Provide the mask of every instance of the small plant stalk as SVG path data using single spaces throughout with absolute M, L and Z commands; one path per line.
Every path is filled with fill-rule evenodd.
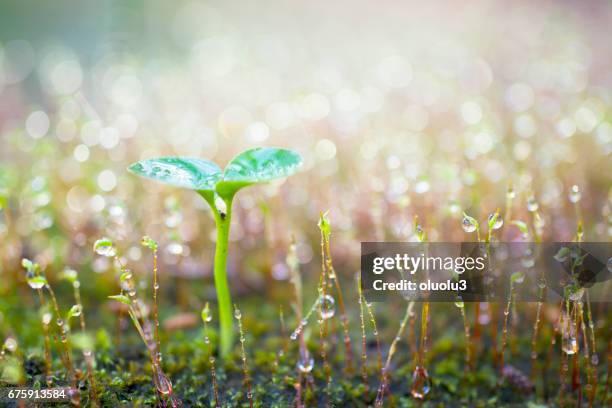
M 95 359 L 92 350 L 86 349 L 82 351 L 82 353 L 86 364 L 87 374 L 90 386 L 90 398 L 93 406 L 96 407 L 100 406 L 97 394 L 97 387 L 93 368 Z M 79 317 L 80 326 L 82 334 L 86 332 L 86 326 L 83 307 L 82 305 L 80 293 L 80 282 L 76 280 L 73 284 L 74 297 L 77 305 L 82 309 Z
M 468 372 L 472 371 L 473 367 L 472 356 L 472 347 L 470 333 L 470 327 L 469 323 L 465 309 L 465 305 L 462 301 L 459 308 L 461 312 L 464 327 L 465 347 L 465 371 Z
M 368 386 L 367 363 L 367 345 L 365 327 L 364 311 L 364 307 L 363 303 L 365 302 L 363 295 L 361 281 L 361 277 L 362 276 L 358 275 L 357 283 L 358 289 L 358 298 L 360 318 L 361 338 L 362 338 L 361 347 L 362 345 L 361 362 L 361 370 L 362 382 L 364 386 L 364 398 L 367 402 L 368 391 L 369 392 Z
M 500 381 L 503 380 L 504 374 L 504 364 L 505 350 L 507 345 L 508 337 L 508 321 L 515 295 L 515 286 L 513 281 L 511 281 L 510 294 L 506 306 L 504 310 L 504 317 L 502 335 L 502 339 L 501 348 L 499 356 Z
M 47 386 L 51 387 L 53 383 L 51 371 L 52 367 L 51 356 L 51 345 L 49 333 L 49 323 L 44 321 L 44 318 L 42 324 L 43 328 L 44 346 L 45 370 L 45 377 Z M 45 302 L 44 295 L 42 289 L 37 289 L 36 291 L 38 295 L 40 304 L 41 310 L 44 310 Z
M 376 343 L 377 355 L 377 368 L 378 372 L 382 372 L 383 365 L 382 364 L 382 352 L 379 333 L 377 327 L 376 319 L 375 318 L 372 304 L 366 301 L 365 304 L 366 310 L 368 314 L 370 322 L 375 339 Z
M 115 262 L 119 265 L 121 274 L 120 279 L 121 295 L 110 297 L 128 306 L 128 314 L 132 320 L 133 324 L 146 347 L 151 363 L 153 374 L 153 382 L 156 388 L 158 403 L 161 395 L 161 399 L 167 398 L 172 408 L 182 407 L 182 401 L 175 394 L 170 380 L 163 371 L 159 357 L 159 353 L 150 322 L 140 306 L 141 303 L 137 297 L 136 286 L 132 273 L 124 266 L 119 257 L 115 254 L 113 258 Z
M 326 262 L 324 248 L 324 240 L 323 233 L 322 231 L 321 247 L 322 267 L 318 289 L 319 297 L 317 302 L 319 311 L 319 329 L 320 349 L 320 353 L 323 364 L 326 380 L 327 405 L 330 406 L 331 381 L 332 383 L 331 368 L 327 356 L 327 348 L 326 339 L 329 331 L 328 324 L 328 320 L 323 318 L 328 313 L 325 300 L 326 298 L 326 289 L 328 285 L 328 270 L 326 266 Z
M 298 368 L 299 382 L 295 384 L 296 392 L 296 406 L 300 407 L 303 406 L 302 397 L 302 382 L 304 378 L 304 370 L 299 367 L 308 367 L 309 356 L 304 337 L 303 329 L 310 315 L 318 303 L 318 299 L 306 318 L 303 317 L 303 305 L 302 282 L 299 270 L 299 264 L 296 252 L 296 246 L 295 241 L 293 237 L 286 257 L 286 262 L 290 271 L 291 281 L 294 287 L 295 293 L 295 299 L 294 308 L 298 322 L 298 326 L 290 337 L 291 341 L 299 338 L 299 359 Z M 281 310 L 281 327 L 284 327 L 284 320 L 282 317 L 282 308 Z M 284 351 L 287 347 L 285 342 Z
M 384 397 L 389 384 L 389 371 L 391 360 L 396 351 L 397 345 L 402 336 L 408 321 L 412 313 L 412 310 L 414 306 L 414 300 L 408 303 L 404 317 L 401 322 L 395 337 L 390 346 L 385 364 L 381 371 L 381 382 L 379 386 L 375 403 L 375 407 L 379 408 L 383 406 Z
M 159 288 L 158 277 L 158 260 L 157 245 L 153 252 L 153 308 L 154 330 L 154 336 L 156 344 L 157 349 L 157 353 L 156 358 L 159 365 L 161 362 L 161 348 L 159 334 L 159 328 L 158 305 L 157 296 Z
M 535 378 L 536 371 L 535 369 L 538 355 L 537 350 L 537 337 L 538 337 L 541 320 L 543 303 L 547 289 L 546 286 L 541 286 L 539 293 L 539 299 L 537 304 L 536 317 L 533 328 L 533 332 L 531 342 L 531 376 L 533 381 Z
M 216 374 L 215 363 L 215 359 L 213 355 L 212 347 L 209 336 L 208 327 L 208 321 L 210 318 L 208 312 L 208 303 L 206 307 L 207 314 L 203 320 L 204 326 L 204 332 L 205 338 L 204 340 L 207 346 L 208 360 L 209 358 L 213 394 L 215 403 L 215 407 L 220 407 L 218 387 Z
M 68 334 L 65 327 L 64 321 L 62 318 L 58 303 L 54 292 L 50 285 L 47 283 L 45 287 L 49 293 L 52 301 L 51 303 L 56 315 L 56 323 L 60 332 L 60 341 L 62 345 L 67 372 L 67 375 L 71 382 L 71 388 L 75 391 L 71 397 L 71 403 L 76 406 L 80 406 L 80 394 L 78 390 L 77 383 L 76 373 L 75 373 L 71 358 L 71 353 L 68 341 Z
M 228 355 L 231 350 L 234 338 L 232 315 L 232 305 L 231 298 L 227 276 L 227 260 L 229 239 L 231 220 L 232 200 L 230 199 L 225 201 L 226 205 L 226 212 L 222 212 L 218 210 L 214 209 L 214 215 L 217 228 L 217 236 L 214 261 L 214 279 L 218 301 L 220 328 L 220 349 L 222 357 Z M 210 205 L 215 209 L 214 205 Z
M 245 348 L 244 345 L 246 340 L 245 337 L 242 322 L 242 317 L 240 309 L 234 305 L 235 311 L 234 315 L 238 323 L 239 332 L 240 338 L 239 337 L 241 348 L 241 355 L 244 377 L 244 384 L 247 390 L 247 397 L 249 404 L 250 408 L 253 408 L 253 395 L 251 382 Z
M 323 272 L 334 284 L 337 297 L 344 337 L 344 342 L 346 354 L 346 369 L 347 373 L 352 373 L 353 369 L 353 354 L 351 341 L 349 333 L 349 326 L 348 319 L 339 280 L 334 268 L 331 254 L 330 243 L 330 226 L 326 214 L 321 214 L 320 224 L 321 232 L 321 254 L 323 261 Z

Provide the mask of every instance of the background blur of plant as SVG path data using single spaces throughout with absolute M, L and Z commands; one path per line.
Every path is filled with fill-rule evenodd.
M 44 264 L 68 258 L 73 265 L 91 265 L 89 248 L 97 236 L 106 235 L 135 242 L 126 256 L 139 260 L 138 237 L 144 233 L 161 237 L 163 261 L 177 274 L 206 275 L 210 251 L 213 223 L 195 216 L 198 200 L 153 184 L 143 185 L 125 174 L 126 163 L 163 154 L 195 155 L 224 162 L 243 149 L 256 145 L 283 145 L 302 152 L 308 175 L 288 184 L 267 210 L 277 213 L 266 230 L 266 210 L 259 203 L 279 185 L 244 193 L 231 238 L 247 249 L 272 245 L 285 252 L 290 234 L 297 234 L 300 262 L 311 263 L 318 233 L 313 227 L 321 209 L 329 208 L 338 230 L 336 240 L 339 259 L 358 250 L 358 240 L 406 237 L 414 212 L 428 220 L 430 240 L 460 240 L 462 231 L 450 217 L 460 217 L 459 208 L 477 212 L 503 205 L 507 183 L 514 182 L 520 212 L 530 190 L 537 196 L 549 238 L 570 239 L 576 230 L 566 192 L 573 183 L 581 186 L 587 238 L 609 238 L 602 211 L 606 202 L 612 169 L 611 77 L 612 55 L 605 41 L 612 10 L 606 3 L 531 6 L 514 2 L 512 8 L 482 4 L 458 8 L 448 4 L 415 8 L 390 4 L 272 4 L 264 9 L 237 2 L 178 2 L 171 6 L 156 2 L 62 3 L 32 5 L 27 2 L 5 3 L 0 19 L 0 151 L 2 188 L 13 216 L 11 239 L 3 242 L 3 251 L 16 263 L 24 252 L 45 254 Z M 285 268 L 272 264 L 273 277 L 289 278 Z M 1 212 L 0 234 L 7 235 L 6 213 Z M 101 273 L 107 266 L 100 260 L 91 266 Z M 175 200 L 185 201 L 178 212 Z M 272 260 L 284 257 L 272 251 Z

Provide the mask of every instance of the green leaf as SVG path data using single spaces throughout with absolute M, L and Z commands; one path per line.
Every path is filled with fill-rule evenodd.
M 27 278 L 27 280 L 28 284 L 36 286 L 41 287 L 47 284 L 47 281 L 45 277 L 43 276 L 33 276 L 35 277 Z
M 158 243 L 150 237 L 145 235 L 146 236 L 143 236 L 141 240 L 141 244 L 146 247 L 153 251 L 157 251 L 158 247 Z
M 214 191 L 216 183 L 222 179 L 222 171 L 216 164 L 208 160 L 199 158 L 179 157 L 162 157 L 160 158 L 139 161 L 129 166 L 128 170 L 133 173 L 140 176 L 178 187 L 201 191 Z
M 524 281 L 525 275 L 523 271 L 518 271 L 511 274 L 511 282 L 514 283 L 521 283 Z
M 326 241 L 328 241 L 330 237 L 331 233 L 331 226 L 330 221 L 328 215 L 328 211 L 320 213 L 320 219 L 318 223 L 318 226 Z
M 511 222 L 511 224 L 517 226 L 520 231 L 525 235 L 527 235 L 529 234 L 529 230 L 527 224 L 524 222 L 519 220 L 515 220 Z
M 290 176 L 298 171 L 303 163 L 301 156 L 296 152 L 290 150 L 279 148 L 253 148 L 241 153 L 229 162 L 224 171 L 223 180 L 218 182 L 216 188 L 219 195 L 226 199 L 232 196 L 240 189 L 252 184 L 265 182 Z
M 66 267 L 63 271 L 61 275 L 61 278 L 71 283 L 77 282 L 78 276 L 77 272 L 73 269 Z
M 69 311 L 67 315 L 67 320 L 69 320 L 73 317 L 79 317 L 82 312 L 82 306 L 80 305 L 73 305 Z
M 558 251 L 554 256 L 555 260 L 556 260 L 559 262 L 564 262 L 570 254 L 570 249 L 567 247 L 561 247 Z
M 108 296 L 109 298 L 120 302 L 127 305 L 130 305 L 131 303 L 128 297 L 124 295 L 111 295 L 113 296 Z
M 499 212 L 496 212 L 489 218 L 488 223 L 488 229 L 491 230 L 492 230 L 499 217 Z
M 22 266 L 29 272 L 33 272 L 35 268 L 34 263 L 30 260 L 26 258 L 23 258 L 22 261 Z

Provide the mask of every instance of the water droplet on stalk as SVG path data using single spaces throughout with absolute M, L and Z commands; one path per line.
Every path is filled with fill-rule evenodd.
M 427 370 L 423 367 L 417 366 L 413 373 L 411 390 L 410 391 L 412 396 L 417 399 L 424 399 L 426 395 L 430 392 L 431 388 L 431 380 L 429 377 Z
M 172 385 L 169 379 L 163 374 L 159 368 L 157 369 L 158 373 L 157 372 L 156 386 L 157 390 L 163 395 L 167 395 L 171 393 L 172 391 Z
M 464 217 L 462 221 L 462 226 L 463 230 L 467 233 L 470 233 L 476 231 L 477 228 L 473 221 L 466 217 Z
M 314 364 L 314 359 L 311 357 L 307 356 L 304 358 L 300 358 L 300 359 L 297 364 L 297 367 L 300 372 L 304 373 L 308 373 L 313 370 Z
M 577 185 L 573 185 L 570 189 L 569 196 L 569 201 L 573 203 L 576 203 L 580 201 L 581 197 L 581 193 L 579 188 Z
M 546 288 L 547 284 L 545 279 L 544 278 L 540 278 L 538 281 L 538 286 L 541 290 L 542 289 Z
M 8 351 L 13 352 L 15 351 L 17 347 L 17 343 L 15 339 L 11 337 L 8 337 L 5 341 L 4 346 Z
M 575 302 L 581 300 L 584 294 L 584 288 L 577 288 L 569 293 L 568 297 L 570 300 Z
M 463 301 L 459 296 L 455 302 L 455 306 L 461 309 L 462 308 L 464 308 L 464 303 Z
M 212 315 L 210 312 L 209 304 L 207 302 L 205 306 L 202 310 L 201 315 L 202 320 L 206 323 L 208 323 L 212 321 Z
M 534 196 L 530 196 L 527 201 L 527 207 L 528 211 L 533 212 L 537 211 L 539 207 L 538 203 L 535 198 Z
M 324 321 L 325 320 L 329 319 L 334 316 L 335 312 L 335 302 L 334 298 L 330 295 L 326 295 L 322 298 L 321 303 L 321 317 Z
M 52 319 L 52 317 L 51 313 L 47 313 L 49 312 L 45 313 L 44 313 L 42 317 L 42 323 L 46 326 L 48 326 L 50 323 Z
M 574 320 L 567 313 L 563 313 L 561 317 L 562 346 L 562 350 L 567 354 L 572 355 L 577 353 L 579 349 L 578 341 L 576 335 L 576 324 Z
M 488 222 L 491 223 L 495 217 L 495 220 L 491 226 L 492 230 L 497 230 L 501 228 L 502 227 L 504 222 L 502 217 L 498 214 L 493 213 L 488 216 Z
M 506 195 L 507 199 L 514 199 L 516 195 L 515 190 L 511 187 L 510 186 L 507 190 Z
M 81 315 L 82 313 L 82 306 L 80 305 L 74 305 L 71 309 L 71 314 L 73 317 L 77 317 Z

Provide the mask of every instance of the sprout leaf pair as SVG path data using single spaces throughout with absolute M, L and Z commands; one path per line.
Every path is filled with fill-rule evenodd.
M 140 161 L 131 165 L 128 169 L 134 174 L 174 186 L 197 191 L 209 204 L 213 212 L 217 229 L 217 237 L 215 255 L 214 276 L 219 306 L 220 324 L 220 351 L 224 356 L 230 351 L 233 343 L 232 316 L 232 305 L 227 278 L 226 270 L 232 202 L 234 196 L 239 189 L 250 185 L 287 177 L 298 171 L 302 165 L 302 158 L 297 152 L 279 148 L 254 148 L 243 152 L 230 161 L 224 170 L 212 161 L 199 158 L 181 157 L 164 157 Z

